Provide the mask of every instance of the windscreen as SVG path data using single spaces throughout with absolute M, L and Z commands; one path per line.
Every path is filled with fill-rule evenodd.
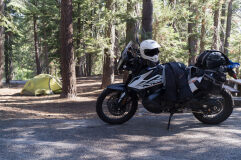
M 125 48 L 122 53 L 120 58 L 118 62 L 118 66 L 117 69 L 119 70 L 122 69 L 120 68 L 124 66 L 122 65 L 128 60 L 128 56 L 127 52 L 129 48 L 134 44 L 132 43 L 134 42 L 130 41 Z

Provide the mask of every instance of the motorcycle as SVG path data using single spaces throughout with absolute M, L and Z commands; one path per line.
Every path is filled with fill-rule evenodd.
M 118 70 L 124 70 L 129 71 L 129 76 L 125 83 L 112 84 L 107 87 L 99 96 L 96 103 L 96 112 L 100 119 L 109 124 L 120 124 L 124 123 L 133 117 L 137 110 L 138 106 L 138 101 L 141 100 L 144 108 L 149 112 L 158 114 L 161 113 L 170 113 L 168 124 L 168 129 L 169 129 L 172 116 L 176 113 L 182 113 L 189 112 L 193 113 L 194 117 L 204 124 L 218 124 L 226 120 L 231 114 L 233 110 L 233 101 L 232 96 L 228 90 L 224 87 L 224 83 L 226 80 L 226 72 L 235 77 L 233 69 L 239 67 L 239 63 L 230 63 L 226 65 L 220 65 L 219 67 L 211 69 L 205 69 L 195 66 L 184 67 L 186 77 L 188 81 L 187 84 L 190 89 L 192 96 L 185 99 L 173 101 L 167 100 L 166 96 L 168 89 L 166 86 L 168 80 L 166 76 L 167 69 L 167 64 L 148 64 L 148 62 L 140 56 L 139 50 L 133 47 L 134 42 L 129 42 L 123 51 L 118 62 Z M 178 62 L 177 64 L 181 66 Z

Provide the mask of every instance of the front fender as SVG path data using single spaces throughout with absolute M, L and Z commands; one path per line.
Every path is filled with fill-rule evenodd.
M 129 92 L 126 87 L 124 83 L 118 83 L 116 84 L 112 84 L 108 86 L 107 85 L 107 89 L 121 91 L 121 92 L 125 92 L 131 97 L 134 99 L 136 99 L 138 101 L 139 98 L 138 97 L 136 93 L 137 92 Z
M 116 90 L 121 91 L 125 91 L 126 89 L 125 84 L 121 83 L 116 83 L 118 84 L 112 84 L 108 86 L 107 85 L 107 89 Z

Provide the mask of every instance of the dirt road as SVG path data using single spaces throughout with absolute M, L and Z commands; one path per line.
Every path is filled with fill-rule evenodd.
M 107 125 L 101 121 L 96 117 L 95 108 L 96 98 L 101 91 L 99 77 L 92 77 L 78 79 L 78 98 L 72 100 L 60 99 L 58 95 L 36 97 L 18 96 L 21 86 L 0 89 L 0 160 L 31 160 L 35 159 L 40 160 L 90 160 L 94 159 L 101 160 L 140 160 L 138 159 L 155 160 L 205 160 L 209 159 L 216 160 L 240 160 L 241 154 L 241 108 L 235 108 L 233 113 L 229 119 L 223 123 L 217 126 L 210 126 L 202 124 L 195 119 L 191 114 L 180 114 L 174 115 L 170 131 L 166 131 L 168 115 L 149 115 L 141 107 L 135 117 L 125 124 L 116 126 Z
M 40 119 L 12 120 L 0 121 L 0 160 L 14 160 L 18 159 L 29 160 L 37 159 L 52 160 L 88 160 L 92 159 L 101 160 L 138 160 L 142 159 L 151 160 L 205 160 L 209 159 L 216 160 L 240 160 L 241 154 L 240 150 L 241 148 L 241 109 L 236 109 L 231 117 L 223 123 L 217 126 L 209 126 L 201 124 L 190 114 L 180 114 L 175 116 L 170 131 L 166 131 L 167 115 L 157 116 L 142 116 L 136 117 L 125 124 L 116 126 L 107 125 L 98 119 L 67 120 L 53 119 Z

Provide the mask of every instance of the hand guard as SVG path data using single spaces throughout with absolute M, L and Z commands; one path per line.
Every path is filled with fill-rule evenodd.
M 235 68 L 239 68 L 240 64 L 238 63 L 233 62 L 230 60 L 229 62 L 231 63 L 226 67 L 231 70 Z

